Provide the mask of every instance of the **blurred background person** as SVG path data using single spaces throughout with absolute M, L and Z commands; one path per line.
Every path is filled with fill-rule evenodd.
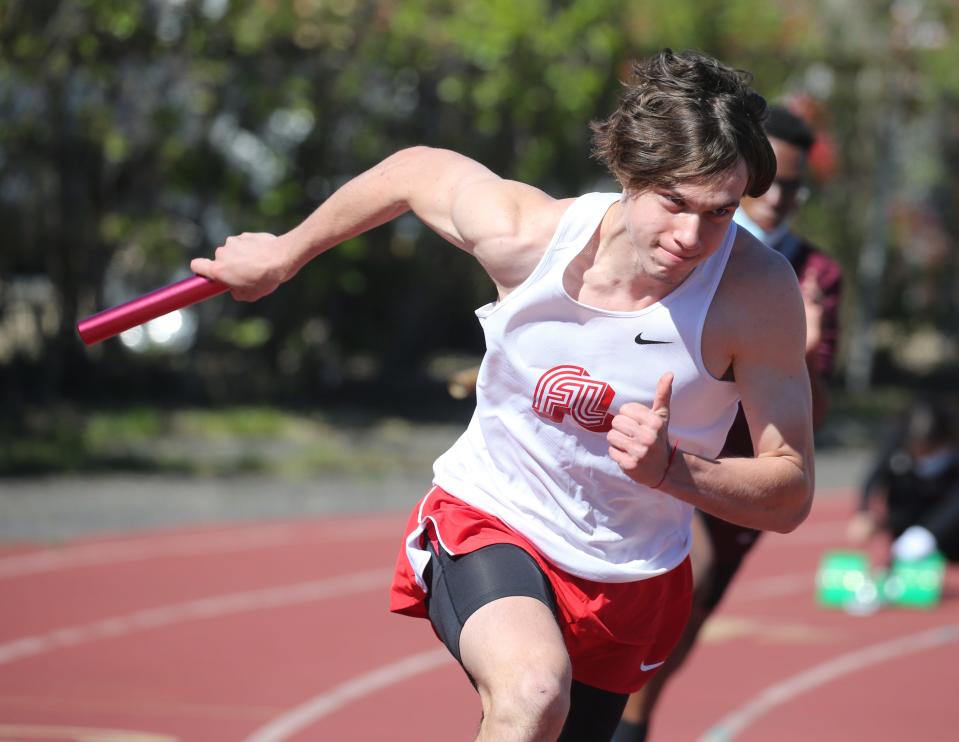
M 888 556 L 890 560 L 909 561 L 921 559 L 937 552 L 953 562 L 959 562 L 959 442 L 954 410 L 943 400 L 925 396 L 912 402 L 899 421 L 889 443 L 881 449 L 863 486 L 858 511 L 849 524 L 848 535 L 853 544 L 864 546 L 878 536 L 891 539 Z
M 783 106 L 772 106 L 765 124 L 766 132 L 777 159 L 777 173 L 772 185 L 761 197 L 744 199 L 735 216 L 735 221 L 789 260 L 797 274 L 803 294 L 807 323 L 806 356 L 812 391 L 814 427 L 821 427 L 828 408 L 828 382 L 834 368 L 839 334 L 839 311 L 843 273 L 838 262 L 791 230 L 791 220 L 806 198 L 808 157 L 815 141 L 813 130 L 804 120 Z M 694 578 L 693 605 L 689 622 L 679 643 L 664 667 L 642 691 L 631 696 L 616 734 L 614 742 L 642 742 L 646 740 L 653 712 L 664 686 L 689 655 L 705 622 L 716 609 L 746 556 L 758 540 L 760 532 L 727 522 L 697 510 L 693 520 L 693 543 L 691 553 Z M 741 407 L 721 455 L 751 457 L 753 450 L 750 433 Z

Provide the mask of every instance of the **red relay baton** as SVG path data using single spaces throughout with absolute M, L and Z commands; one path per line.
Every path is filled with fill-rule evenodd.
M 104 310 L 85 319 L 77 324 L 77 330 L 82 341 L 89 346 L 115 336 L 131 328 L 168 313 L 229 291 L 228 285 L 200 276 L 193 276 L 155 290 L 117 306 Z

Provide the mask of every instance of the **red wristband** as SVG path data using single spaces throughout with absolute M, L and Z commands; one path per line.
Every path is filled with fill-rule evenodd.
M 656 489 L 660 487 L 664 481 L 670 469 L 678 449 L 679 439 L 677 439 L 673 445 L 669 455 L 665 469 L 661 478 L 652 488 Z

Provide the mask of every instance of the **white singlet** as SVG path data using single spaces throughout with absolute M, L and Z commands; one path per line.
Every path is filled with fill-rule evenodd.
M 650 406 L 659 377 L 668 370 L 674 374 L 669 429 L 671 443 L 679 439 L 681 450 L 712 459 L 719 453 L 735 416 L 739 399 L 734 384 L 711 377 L 701 358 L 701 338 L 705 317 L 728 260 L 737 227 L 732 223 L 721 247 L 663 300 L 637 312 L 610 311 L 585 305 L 568 296 L 563 280 L 567 266 L 585 247 L 618 194 L 593 193 L 577 198 L 563 216 L 549 246 L 533 273 L 503 300 L 476 310 L 488 344 L 477 384 L 477 408 L 465 433 L 434 463 L 434 483 L 469 504 L 501 519 L 532 542 L 551 563 L 574 575 L 601 582 L 628 582 L 661 574 L 677 566 L 689 552 L 691 505 L 631 480 L 609 456 L 606 435 L 615 411 L 631 400 Z

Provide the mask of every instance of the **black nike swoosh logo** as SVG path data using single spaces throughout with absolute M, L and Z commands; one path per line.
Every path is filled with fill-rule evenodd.
M 671 344 L 671 341 L 648 340 L 643 338 L 640 332 L 635 338 L 635 342 L 640 345 L 659 344 Z

